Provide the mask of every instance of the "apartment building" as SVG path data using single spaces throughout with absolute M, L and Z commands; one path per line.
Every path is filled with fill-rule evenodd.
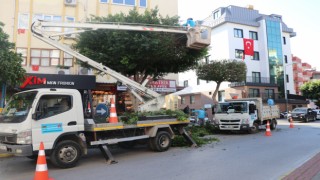
M 261 14 L 251 6 L 246 7 L 242 7 L 230 5 L 226 7 L 221 7 L 213 11 L 211 16 L 203 21 L 204 24 L 212 27 L 212 40 L 209 60 L 230 59 L 234 59 L 245 62 L 247 66 L 247 76 L 245 82 L 231 82 L 229 87 L 235 90 L 238 97 L 261 97 L 265 100 L 271 97 L 281 106 L 281 110 L 291 109 L 297 106 L 301 106 L 306 102 L 303 100 L 295 100 L 295 97 L 291 96 L 296 94 L 296 90 L 294 84 L 290 39 L 296 36 L 294 30 L 286 25 L 283 21 L 281 15 L 273 14 L 267 15 Z M 254 56 L 244 55 L 244 39 L 253 39 Z M 189 85 L 198 81 L 196 77 L 191 80 L 187 79 L 194 76 L 189 75 L 186 79 L 178 78 L 180 83 L 188 81 Z M 220 95 L 229 96 L 222 88 Z M 286 106 L 286 102 L 289 102 L 289 106 Z M 288 101 L 284 100 L 287 96 Z M 220 97 L 218 99 L 224 99 Z

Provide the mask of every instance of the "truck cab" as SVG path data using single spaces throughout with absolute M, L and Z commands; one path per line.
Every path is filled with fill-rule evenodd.
M 218 104 L 214 122 L 215 126 L 221 130 L 237 130 L 256 131 L 256 126 L 254 126 L 254 123 L 257 119 L 258 118 L 256 106 L 254 101 L 231 101 L 229 102 L 222 102 Z M 253 127 L 255 128 L 250 128 Z
M 272 130 L 276 129 L 277 123 L 277 119 L 280 115 L 279 111 L 279 107 L 276 105 L 272 105 L 272 106 L 264 104 L 261 98 L 243 98 L 239 99 L 235 99 L 225 100 L 225 102 L 220 102 L 217 107 L 217 110 L 214 121 L 214 126 L 222 130 L 237 130 L 246 131 L 250 133 L 254 133 L 258 132 L 261 125 L 266 125 L 268 121 L 270 124 L 270 129 Z
M 82 107 L 82 100 L 80 92 L 78 90 L 70 89 L 36 89 L 15 94 L 7 104 L 0 116 L 1 131 L 0 136 L 0 150 L 8 151 L 18 156 L 32 156 L 35 151 L 39 150 L 40 142 L 43 142 L 46 149 L 51 149 L 60 137 L 79 132 L 84 130 L 84 115 Z

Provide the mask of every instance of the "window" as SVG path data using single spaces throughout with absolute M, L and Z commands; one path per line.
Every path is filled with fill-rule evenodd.
M 29 29 L 29 14 L 27 13 L 19 13 L 18 18 L 18 29 Z
M 51 66 L 58 66 L 59 65 L 60 51 L 58 50 L 52 50 L 50 55 L 51 61 Z
M 140 0 L 140 7 L 147 7 L 147 0 Z
M 213 14 L 213 19 L 218 19 L 219 17 L 219 11 L 215 11 Z
M 37 114 L 37 119 L 41 119 L 50 117 L 67 111 L 71 109 L 72 107 L 72 100 L 71 96 L 65 95 L 45 95 L 41 97 L 37 106 L 37 108 L 36 112 L 40 112 L 41 113 Z
M 48 66 L 55 66 L 59 65 L 60 51 L 58 50 L 39 49 L 31 49 L 31 65 Z
M 250 88 L 249 91 L 249 97 L 260 97 L 260 94 L 259 89 L 254 89 Z
M 200 85 L 200 80 L 201 79 L 197 78 L 197 85 Z
M 185 80 L 184 83 L 184 87 L 188 87 L 188 80 Z
M 253 31 L 249 31 L 249 35 L 250 39 L 257 40 L 258 40 L 258 33 Z
M 288 63 L 287 55 L 284 55 L 285 64 L 286 63 Z
M 190 97 L 190 104 L 194 104 L 195 102 L 195 97 L 196 96 L 192 95 Z
M 108 3 L 108 0 L 100 0 L 100 3 Z
M 244 51 L 242 50 L 236 49 L 235 52 L 235 58 L 243 59 L 244 53 Z
M 234 37 L 241 38 L 243 38 L 243 30 L 241 29 L 236 29 L 235 27 L 234 32 Z
M 115 4 L 121 4 L 126 5 L 135 6 L 135 0 L 113 0 L 112 2 Z
M 73 56 L 72 56 L 69 54 L 64 52 L 64 55 L 63 66 L 68 67 L 74 66 L 73 65 Z
M 181 98 L 181 104 L 185 104 L 186 102 L 186 98 L 187 97 L 183 96 Z
M 65 22 L 75 22 L 75 17 L 69 16 L 65 16 Z M 74 31 L 76 29 L 74 28 L 64 28 L 64 32 Z M 71 35 L 70 33 L 69 35 L 65 35 L 68 37 L 72 36 Z
M 274 89 L 265 89 L 265 95 L 266 97 L 264 98 L 268 98 L 266 99 L 270 98 L 274 99 L 275 98 L 274 95 Z
M 22 65 L 26 65 L 27 63 L 27 48 L 17 48 L 16 51 L 19 55 L 20 53 L 23 60 L 21 64 Z
M 42 20 L 56 22 L 62 22 L 62 16 L 55 15 L 39 14 L 34 14 L 32 18 L 32 22 L 35 22 L 37 20 Z M 48 27 L 45 29 L 52 31 L 61 32 L 62 30 L 62 28 L 60 27 Z
M 260 78 L 261 80 L 260 76 L 260 72 L 252 72 L 252 82 L 256 83 L 260 83 L 261 82 Z
M 287 38 L 283 37 L 283 44 L 286 45 L 286 39 Z
M 259 52 L 254 52 L 253 60 L 259 60 Z
M 287 73 L 286 76 L 286 82 L 289 83 L 289 77 Z

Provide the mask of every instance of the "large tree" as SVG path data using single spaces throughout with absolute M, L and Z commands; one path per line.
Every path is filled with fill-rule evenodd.
M 187 37 L 185 34 L 181 34 L 161 32 L 146 32 L 111 30 L 99 30 L 95 31 L 88 31 L 81 34 L 74 46 L 80 53 L 115 70 L 127 76 L 133 76 L 136 81 L 141 83 L 148 77 L 156 79 L 168 73 L 176 73 L 185 71 L 191 69 L 196 65 L 198 60 L 202 59 L 207 53 L 207 48 L 199 50 L 190 49 L 186 47 Z M 179 16 L 169 17 L 163 17 L 158 14 L 158 8 L 150 10 L 146 10 L 143 14 L 139 14 L 137 9 L 130 10 L 130 12 L 126 15 L 122 13 L 105 17 L 92 17 L 90 21 L 97 22 L 115 22 L 130 23 L 149 24 L 162 27 L 178 25 Z
M 8 37 L 9 39 L 9 35 L 4 32 L 3 29 L 4 24 L 0 21 L 0 85 L 5 84 L 9 86 L 9 87 L 13 87 L 21 83 L 21 81 L 24 77 L 25 75 L 25 71 L 22 67 L 21 64 L 23 60 L 20 55 L 13 51 L 15 47 L 14 43 L 9 42 Z
M 247 71 L 246 65 L 243 61 L 231 60 L 214 60 L 207 64 L 201 64 L 197 67 L 196 72 L 197 75 L 199 79 L 216 82 L 217 86 L 216 84 L 215 90 L 212 96 L 213 101 L 216 102 L 216 96 L 220 87 L 221 83 L 225 81 L 230 82 L 241 82 L 245 80 L 246 78 L 246 69 Z
M 301 91 L 304 97 L 305 97 L 312 100 L 317 100 L 316 105 L 319 106 L 320 106 L 320 80 L 316 80 L 314 81 L 310 81 L 306 83 L 303 84 L 300 88 Z

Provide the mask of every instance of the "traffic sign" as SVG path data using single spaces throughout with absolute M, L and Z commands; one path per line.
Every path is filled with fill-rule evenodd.
M 109 114 L 109 109 L 107 105 L 103 103 L 101 103 L 97 105 L 96 110 L 96 115 L 102 116 L 106 118 Z

